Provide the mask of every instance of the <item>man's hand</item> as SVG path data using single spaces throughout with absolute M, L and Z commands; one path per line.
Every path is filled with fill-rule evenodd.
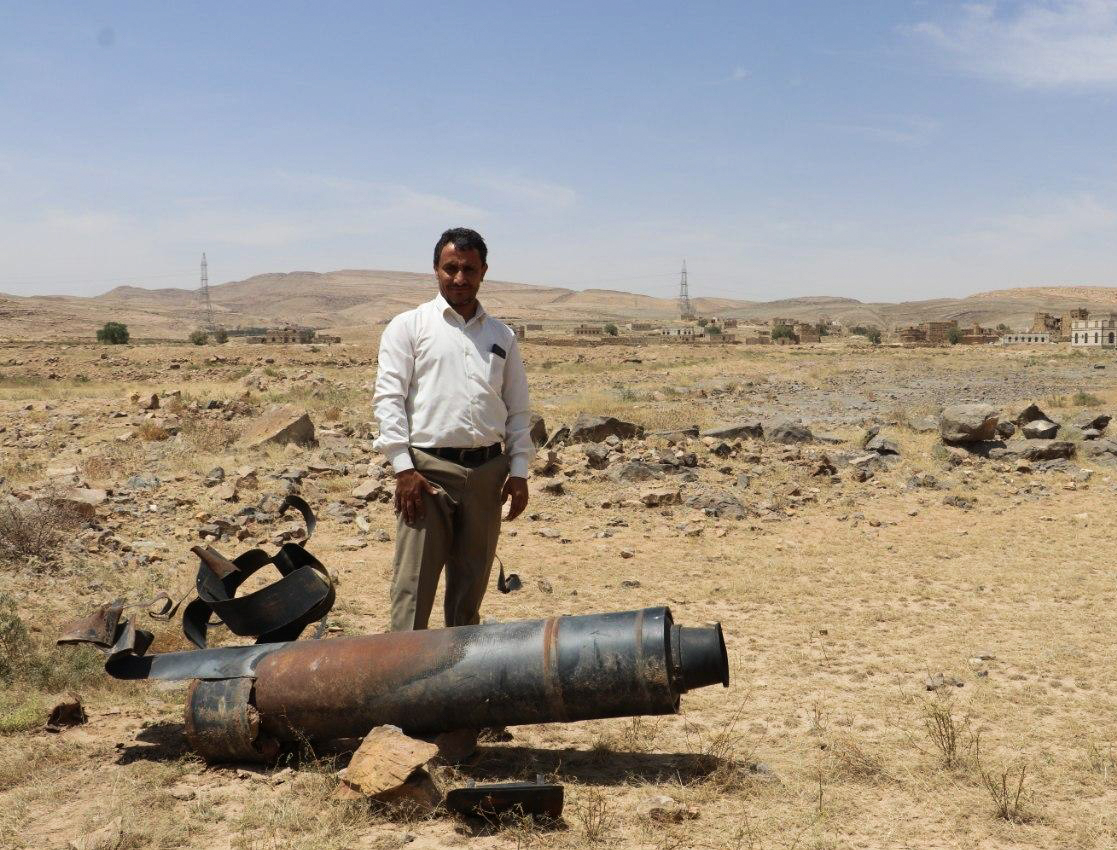
M 406 523 L 411 524 L 425 517 L 425 508 L 423 502 L 423 491 L 434 495 L 438 492 L 437 488 L 433 485 L 415 469 L 410 469 L 396 474 L 395 508 L 397 513 L 401 513 Z
M 502 504 L 507 502 L 511 499 L 509 510 L 506 520 L 511 521 L 520 515 L 527 506 L 529 498 L 528 494 L 527 479 L 522 477 L 509 477 L 505 482 L 502 493 Z

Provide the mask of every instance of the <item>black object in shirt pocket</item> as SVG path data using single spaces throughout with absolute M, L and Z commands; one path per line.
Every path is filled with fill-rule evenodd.
M 499 345 L 494 343 L 491 348 L 491 352 L 499 356 L 500 358 L 505 359 L 507 355 L 505 350 Z

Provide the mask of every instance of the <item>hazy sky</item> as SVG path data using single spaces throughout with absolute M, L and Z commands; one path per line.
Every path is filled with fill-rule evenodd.
M 1117 0 L 1029 0 L 1025 2 L 655 2 L 400 2 L 74 3 L 0 0 L 0 292 L 96 294 L 119 284 L 196 287 L 200 252 L 209 254 L 211 284 L 271 271 L 365 268 L 429 271 L 431 245 L 445 226 L 475 226 L 490 241 L 490 278 L 671 295 L 686 256 L 693 294 L 769 299 L 798 295 L 841 294 L 868 300 L 931 298 L 1015 285 L 1117 284 Z

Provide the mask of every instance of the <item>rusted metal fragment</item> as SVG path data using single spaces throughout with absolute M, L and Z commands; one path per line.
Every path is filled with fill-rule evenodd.
M 498 820 L 501 815 L 512 814 L 519 816 L 530 816 L 557 820 L 562 814 L 564 803 L 564 789 L 562 785 L 545 783 L 540 779 L 535 783 L 522 782 L 475 785 L 453 789 L 446 794 L 445 807 L 455 813 L 470 817 L 478 817 L 488 820 Z
M 116 641 L 117 629 L 125 604 L 123 600 L 116 601 L 102 605 L 89 615 L 70 622 L 63 626 L 62 633 L 56 642 L 60 645 L 87 643 L 103 648 L 110 648 Z
M 206 679 L 211 680 L 242 677 L 253 677 L 260 659 L 271 653 L 282 649 L 287 643 L 273 643 L 248 646 L 176 652 L 141 656 L 123 655 L 109 659 L 105 669 L 115 678 L 128 680 L 151 679 L 182 681 L 193 679 Z
M 217 762 L 238 761 L 271 761 L 278 753 L 278 742 L 260 732 L 259 714 L 252 702 L 253 681 L 249 677 L 211 681 L 203 680 L 195 681 L 189 689 L 185 714 L 185 735 L 191 747 L 204 759 Z

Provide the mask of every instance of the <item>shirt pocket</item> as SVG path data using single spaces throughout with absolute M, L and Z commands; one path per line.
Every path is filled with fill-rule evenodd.
M 491 388 L 498 393 L 502 391 L 504 374 L 506 359 L 494 352 L 490 350 L 483 355 L 486 359 L 485 373 L 486 381 Z

